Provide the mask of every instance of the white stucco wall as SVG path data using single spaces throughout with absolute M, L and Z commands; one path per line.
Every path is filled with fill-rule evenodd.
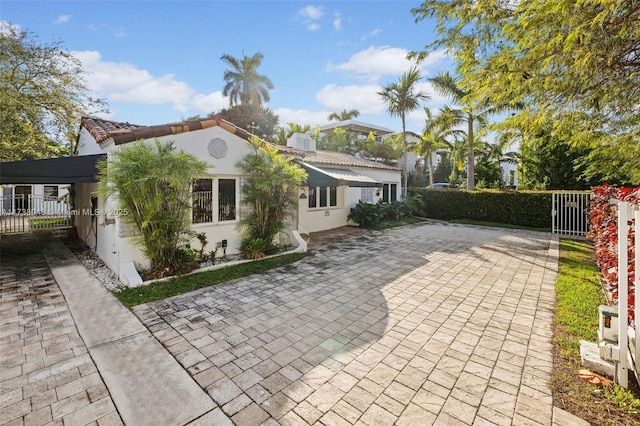
M 299 200 L 298 217 L 298 228 L 301 233 L 310 233 L 333 229 L 347 225 L 350 223 L 347 218 L 351 210 L 362 198 L 362 188 L 358 187 L 352 187 L 342 186 L 338 188 L 338 207 L 308 208 L 308 199 Z M 379 169 L 351 167 L 349 169 L 361 174 L 372 178 L 381 183 L 397 184 L 397 194 L 400 198 L 401 186 L 401 176 L 400 171 Z M 372 188 L 373 194 L 373 203 L 378 202 L 382 197 L 382 193 L 375 188 Z M 304 192 L 308 194 L 306 188 Z
M 217 126 L 210 128 L 157 138 L 161 142 L 173 141 L 176 149 L 181 149 L 210 164 L 208 172 L 212 174 L 214 189 L 218 179 L 237 179 L 236 200 L 240 201 L 240 174 L 234 164 L 253 150 L 248 142 Z M 115 200 L 109 199 L 104 207 L 108 215 L 98 218 L 99 226 L 97 251 L 99 255 L 111 269 L 118 273 L 120 263 L 134 262 L 137 269 L 144 269 L 150 266 L 149 262 L 130 236 L 132 231 L 131 227 L 127 225 L 124 217 L 118 217 L 119 208 Z M 241 203 L 235 203 L 240 207 L 237 213 L 236 220 L 218 222 L 215 213 L 213 223 L 193 224 L 191 229 L 197 233 L 204 232 L 207 237 L 206 253 L 216 249 L 218 244 L 222 245 L 223 240 L 227 241 L 226 254 L 238 254 L 242 238 L 238 231 L 237 226 L 243 209 Z M 227 149 L 223 156 L 219 140 L 217 144 L 218 152 L 214 153 L 221 158 L 214 157 L 209 150 L 209 143 L 213 140 L 222 139 L 225 143 Z M 105 150 L 109 155 L 118 147 L 112 143 L 105 143 Z M 192 238 L 191 247 L 198 250 L 201 246 L 198 238 Z M 225 251 L 221 246 L 216 253 L 216 257 L 222 257 Z M 146 143 L 155 143 L 152 139 Z M 110 216 L 108 212 L 117 213 Z
M 76 150 L 78 156 L 91 155 L 102 154 L 105 152 L 96 141 L 95 139 L 86 128 L 82 127 L 80 131 L 78 140 Z
M 181 149 L 210 164 L 208 172 L 212 174 L 214 189 L 217 185 L 217 179 L 237 179 L 236 196 L 238 208 L 237 220 L 241 218 L 244 207 L 241 202 L 240 186 L 243 182 L 235 163 L 254 150 L 247 141 L 217 126 L 210 128 L 157 138 L 160 142 L 173 141 L 176 149 Z M 77 219 L 79 233 L 113 271 L 119 273 L 121 263 L 133 262 L 139 270 L 150 266 L 141 249 L 133 243 L 131 227 L 127 226 L 123 217 L 108 214 L 119 211 L 116 201 L 110 199 L 105 203 L 101 199 L 98 207 L 103 213 L 94 220 L 93 227 L 90 218 Z M 332 207 L 309 209 L 307 200 L 300 200 L 297 216 L 291 219 L 291 228 L 298 227 L 301 233 L 309 233 L 346 226 L 349 212 L 361 198 L 361 188 L 351 188 L 344 186 L 338 188 L 338 206 Z M 214 211 L 214 223 L 192 224 L 192 230 L 198 233 L 204 232 L 208 242 L 204 252 L 208 253 L 224 240 L 227 241 L 226 255 L 238 253 L 242 238 L 238 228 L 238 220 L 218 222 Z M 78 150 L 78 155 L 87 155 L 105 152 L 109 155 L 118 147 L 109 139 L 98 147 L 90 134 L 84 128 L 80 135 Z M 394 183 L 398 185 L 398 196 L 400 195 L 401 171 L 361 168 L 353 167 L 352 170 L 383 183 Z M 78 208 L 91 208 L 91 194 L 97 188 L 97 184 L 79 186 L 77 193 Z M 191 247 L 199 251 L 201 243 L 195 237 L 191 242 Z M 223 256 L 223 248 L 218 248 L 216 257 Z M 97 243 L 92 235 L 97 233 Z M 375 196 L 374 202 L 383 197 Z M 217 141 L 210 148 L 210 142 Z M 154 143 L 152 138 L 146 143 Z M 225 153 L 222 145 L 226 145 Z
M 341 186 L 337 188 L 337 206 L 333 207 L 327 207 L 309 208 L 308 198 L 303 199 L 299 199 L 298 212 L 298 230 L 302 233 L 311 233 L 340 227 L 347 225 L 347 217 L 350 211 L 349 198 L 346 194 L 349 189 L 347 186 Z M 308 190 L 306 187 L 300 190 L 301 195 L 303 191 L 308 197 Z

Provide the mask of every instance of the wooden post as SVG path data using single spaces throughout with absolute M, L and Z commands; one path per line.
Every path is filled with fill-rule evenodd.
M 618 307 L 619 335 L 618 339 L 619 357 L 615 381 L 620 387 L 628 388 L 628 286 L 628 240 L 629 228 L 628 224 L 630 213 L 630 207 L 629 203 L 619 201 L 617 204 L 618 226 Z

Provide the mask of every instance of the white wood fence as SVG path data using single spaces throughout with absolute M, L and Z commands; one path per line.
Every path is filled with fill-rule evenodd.
M 638 357 L 640 353 L 640 293 L 639 289 L 640 253 L 638 246 L 638 239 L 640 235 L 640 203 L 633 204 L 616 200 L 617 206 L 618 244 L 618 323 L 619 336 L 618 347 L 620 351 L 615 380 L 618 385 L 628 388 L 628 368 L 631 367 L 639 381 L 640 363 Z M 635 272 L 633 284 L 635 290 L 634 303 L 634 321 L 630 324 L 628 313 L 629 279 L 628 271 L 630 260 L 635 263 Z M 632 226 L 635 233 L 635 259 L 629 259 L 629 235 Z

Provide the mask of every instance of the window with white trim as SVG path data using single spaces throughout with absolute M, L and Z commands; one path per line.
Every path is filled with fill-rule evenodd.
M 209 223 L 231 221 L 236 220 L 237 216 L 237 179 L 231 178 L 224 178 L 206 179 L 196 179 L 193 184 L 192 199 L 193 204 L 192 223 Z
M 309 187 L 308 205 L 310 209 L 315 208 L 337 207 L 338 204 L 337 187 L 333 186 L 334 187 Z
M 58 190 L 58 186 L 54 185 L 45 185 L 44 188 L 44 197 L 47 198 L 51 198 L 55 197 L 57 198 L 59 193 Z

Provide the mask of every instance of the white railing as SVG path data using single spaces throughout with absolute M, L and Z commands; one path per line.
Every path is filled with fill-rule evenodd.
M 628 372 L 630 367 L 634 373 L 637 379 L 640 380 L 640 363 L 638 357 L 640 353 L 640 299 L 639 278 L 637 273 L 640 269 L 640 250 L 638 250 L 638 237 L 640 233 L 640 204 L 614 200 L 610 201 L 617 206 L 617 263 L 618 303 L 617 310 L 608 320 L 601 314 L 599 328 L 599 345 L 601 358 L 615 363 L 614 382 L 622 387 L 628 388 Z M 629 297 L 630 293 L 629 272 L 630 261 L 634 263 L 636 273 L 632 285 L 634 289 L 634 296 L 633 321 L 629 321 Z M 634 243 L 634 259 L 629 259 L 629 235 L 632 230 L 635 234 Z M 613 330 L 613 332 L 605 333 L 605 329 Z M 603 305 L 600 310 L 607 309 Z M 608 338 L 604 334 L 609 334 Z
M 192 193 L 193 206 L 192 223 L 207 223 L 213 221 L 212 192 L 210 191 L 198 191 Z
M 640 250 L 638 250 L 638 236 L 640 236 L 640 204 L 619 201 L 617 210 L 618 220 L 618 304 L 619 337 L 620 359 L 618 364 L 616 382 L 621 386 L 628 388 L 628 367 L 631 366 L 638 380 L 640 369 L 638 357 L 640 353 L 640 317 L 639 313 L 640 303 L 640 292 L 638 288 L 640 265 Z M 635 258 L 630 260 L 635 263 L 634 290 L 634 317 L 633 328 L 630 324 L 628 314 L 629 278 L 629 235 L 631 228 L 632 218 L 634 230 Z
M 72 212 L 69 203 L 68 196 L 60 197 L 52 197 L 17 194 L 15 195 L 0 197 L 0 205 L 2 209 L 0 217 L 0 233 L 18 233 L 42 230 L 63 229 L 70 228 L 73 224 Z
M 585 236 L 589 227 L 588 212 L 591 195 L 591 191 L 560 191 L 552 193 L 552 233 L 566 235 Z

